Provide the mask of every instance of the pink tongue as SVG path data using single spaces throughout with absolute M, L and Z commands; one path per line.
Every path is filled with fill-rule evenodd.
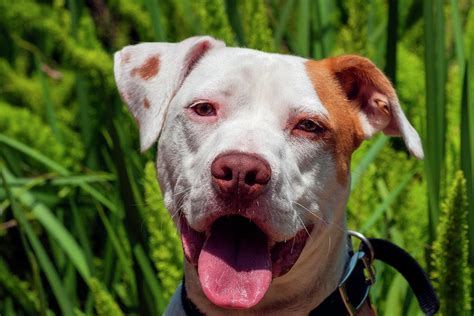
M 198 267 L 198 272 L 201 285 L 205 294 L 210 301 L 217 305 L 225 308 L 242 309 L 249 308 L 255 305 L 261 300 L 268 289 L 272 279 L 271 257 L 266 236 L 257 226 L 249 222 L 249 220 L 241 217 L 230 217 L 217 220 L 213 225 L 210 233 L 199 256 Z

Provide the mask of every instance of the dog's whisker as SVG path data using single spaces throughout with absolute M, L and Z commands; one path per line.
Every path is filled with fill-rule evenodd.
M 189 194 L 185 194 L 187 193 L 181 195 L 176 199 L 174 199 L 175 205 L 177 205 L 178 208 L 182 207 L 182 206 L 184 202 L 189 196 Z
M 331 224 L 325 218 L 320 215 L 319 215 L 314 212 L 313 212 L 304 206 L 299 203 L 295 201 L 291 201 L 292 204 L 295 204 L 305 211 L 309 213 L 311 215 L 315 217 L 319 220 L 324 224 L 327 225 Z
M 310 214 L 324 222 L 325 224 L 329 224 L 326 219 L 325 219 L 321 216 L 310 210 L 306 207 L 296 201 L 291 201 L 292 204 L 295 204 L 300 207 L 305 211 L 306 211 Z
M 329 257 L 329 256 L 331 249 L 331 242 L 332 240 L 330 235 L 328 235 L 328 247 L 326 257 L 326 261 Z
M 297 238 L 293 238 L 291 250 L 290 249 L 290 254 L 293 254 L 294 247 L 295 243 L 295 239 Z
M 171 219 L 172 217 L 173 221 L 176 216 L 177 216 L 181 217 L 180 216 L 182 212 L 182 205 L 178 204 L 177 204 L 176 208 L 176 212 L 175 210 L 171 215 Z
M 188 187 L 190 188 L 186 188 L 180 191 L 174 193 L 173 196 L 177 196 L 181 194 L 186 193 L 192 190 L 192 187 Z
M 171 214 L 171 219 L 174 220 L 176 216 L 180 214 L 181 210 L 182 209 L 178 209 Z M 180 221 L 180 216 L 179 219 Z
M 190 189 L 186 190 L 184 190 L 178 194 L 175 194 L 173 197 L 174 204 L 176 205 L 178 209 L 182 207 L 184 200 L 188 198 L 189 196 Z
M 299 203 L 295 201 L 290 201 L 290 203 L 295 204 L 305 211 L 307 212 L 318 219 L 319 220 L 324 224 L 328 226 L 331 225 L 332 225 L 337 229 L 340 231 L 344 232 L 347 230 L 343 226 L 333 222 L 331 222 L 326 219 L 322 216 L 315 213 Z
M 309 238 L 311 238 L 311 236 L 306 226 L 303 221 L 299 215 L 299 214 L 296 213 L 297 217 L 297 218 L 301 223 L 301 224 L 305 230 Z

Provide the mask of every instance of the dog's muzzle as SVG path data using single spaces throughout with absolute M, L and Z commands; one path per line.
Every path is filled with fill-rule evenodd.
M 185 256 L 188 262 L 197 268 L 200 283 L 204 293 L 211 302 L 224 308 L 243 309 L 249 308 L 259 303 L 267 291 L 273 278 L 284 275 L 293 267 L 300 255 L 312 230 L 312 226 L 302 229 L 291 239 L 280 242 L 272 242 L 264 231 L 254 222 L 249 219 L 239 215 L 221 216 L 214 221 L 208 231 L 199 232 L 191 228 L 183 216 L 180 221 L 182 242 Z

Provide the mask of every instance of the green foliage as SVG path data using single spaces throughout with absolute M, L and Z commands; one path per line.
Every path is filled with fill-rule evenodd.
M 124 315 L 120 308 L 114 300 L 114 299 L 111 295 L 106 289 L 100 281 L 95 278 L 91 278 L 89 281 L 91 290 L 95 301 L 95 307 L 98 316 L 120 316 Z
M 273 40 L 272 31 L 269 27 L 267 7 L 265 5 L 263 1 L 255 0 L 244 0 L 239 3 L 241 7 L 241 11 L 242 25 L 245 38 L 245 42 L 247 47 L 271 52 L 275 50 L 274 42 Z
M 433 251 L 432 255 L 433 265 L 433 280 L 440 297 L 441 305 L 440 315 L 470 315 L 470 308 L 471 300 L 470 296 L 471 276 L 470 268 L 468 262 L 468 251 L 469 247 L 467 218 L 468 208 L 466 189 L 466 181 L 461 171 L 457 171 L 454 180 L 447 197 L 441 208 L 441 212 L 437 229 L 437 237 L 433 245 Z
M 138 1 L 117 0 L 108 1 L 110 8 L 121 21 L 117 24 L 122 27 L 115 33 L 116 43 L 117 46 L 128 45 L 128 35 L 133 26 L 143 40 L 151 41 L 153 39 L 151 19 L 150 15 L 146 11 L 144 7 Z
M 40 303 L 38 294 L 30 288 L 30 284 L 26 281 L 20 279 L 10 271 L 6 263 L 0 258 L 0 295 L 2 295 L 2 292 L 6 292 L 10 294 L 14 299 L 16 303 L 20 305 L 30 314 L 34 314 L 40 312 Z M 3 293 L 3 296 L 6 296 L 6 293 Z
M 378 66 L 383 68 L 383 57 L 385 53 L 385 31 L 387 23 L 387 8 L 386 1 L 372 0 L 369 5 L 366 1 L 358 0 L 356 1 L 349 1 L 344 3 L 347 14 L 347 23 L 341 29 L 339 34 L 340 38 L 340 43 L 335 50 L 336 54 L 345 54 L 352 53 L 366 56 L 372 59 Z
M 145 191 L 145 200 L 148 206 L 146 216 L 146 223 L 150 235 L 149 242 L 151 258 L 154 263 L 157 270 L 157 276 L 164 288 L 164 297 L 167 302 L 174 292 L 174 290 L 182 279 L 183 269 L 183 258 L 181 245 L 179 236 L 166 208 L 164 207 L 157 181 L 155 167 L 153 162 L 148 162 L 145 166 L 145 181 L 144 185 Z
M 80 141 L 76 134 L 68 129 L 62 126 L 61 131 L 65 136 L 65 144 L 60 144 L 53 134 L 51 127 L 47 125 L 37 116 L 26 109 L 22 108 L 14 107 L 0 101 L 0 111 L 2 114 L 0 117 L 0 130 L 4 133 L 21 141 L 36 149 L 41 151 L 55 161 L 60 162 L 66 167 L 71 167 L 77 170 L 76 162 L 81 160 L 84 154 L 84 150 Z M 34 162 L 29 162 L 30 165 L 35 166 Z
M 226 42 L 228 45 L 232 45 L 235 41 L 234 36 L 227 17 L 225 10 L 224 0 L 198 0 L 192 2 L 192 5 L 200 22 L 201 28 L 201 33 L 211 35 Z
M 12 102 L 18 104 L 23 104 L 27 105 L 39 113 L 38 106 L 43 102 L 38 102 L 38 100 L 42 100 L 42 96 L 40 84 L 38 80 L 30 80 L 18 74 L 15 70 L 10 67 L 9 63 L 5 59 L 0 59 L 0 77 L 1 91 L 4 98 L 8 98 Z
M 418 180 L 422 172 L 421 164 L 404 153 L 385 147 L 378 155 L 375 160 L 365 172 L 360 181 L 352 193 L 348 206 L 349 226 L 371 236 L 384 236 L 390 239 L 397 238 L 396 241 L 419 260 L 424 262 L 424 252 L 418 245 L 411 242 L 414 238 L 422 243 L 427 243 L 426 230 L 427 221 L 425 215 L 427 211 L 426 206 L 426 189 L 424 184 Z M 393 201 L 382 209 L 379 215 L 369 228 L 366 224 L 371 223 L 376 210 L 380 209 L 390 194 L 396 190 L 405 177 L 407 182 L 396 195 Z M 356 163 L 366 153 L 365 146 L 357 151 L 355 155 Z M 408 213 L 399 210 L 410 210 Z M 412 225 L 416 221 L 419 225 Z
M 110 55 L 100 48 L 98 42 L 92 43 L 86 39 L 91 39 L 91 31 L 93 27 L 90 23 L 84 22 L 79 25 L 85 28 L 83 36 L 78 37 L 85 42 L 73 39 L 69 34 L 69 14 L 64 9 L 58 12 L 47 7 L 46 5 L 38 4 L 32 1 L 26 0 L 17 1 L 13 7 L 9 1 L 2 0 L 0 3 L 0 9 L 3 13 L 2 20 L 2 24 L 6 27 L 12 27 L 18 32 L 24 31 L 25 33 L 34 32 L 41 34 L 48 34 L 49 47 L 60 47 L 61 49 L 57 51 L 61 55 L 62 59 L 68 61 L 63 65 L 89 75 L 91 79 L 102 80 L 104 85 L 108 87 L 111 92 L 114 87 L 113 85 L 112 66 L 112 60 Z

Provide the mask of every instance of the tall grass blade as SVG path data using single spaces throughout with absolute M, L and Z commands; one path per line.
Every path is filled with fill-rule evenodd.
M 61 176 L 55 177 L 50 181 L 51 185 L 60 186 L 68 186 L 66 185 L 79 186 L 88 183 L 97 183 L 114 181 L 116 180 L 116 176 L 112 174 L 101 173 L 99 174 L 82 175 L 72 176 Z
M 46 115 L 48 123 L 52 130 L 54 135 L 60 144 L 62 141 L 62 137 L 58 127 L 58 123 L 56 117 L 56 115 L 52 100 L 51 98 L 50 89 L 47 79 L 41 68 L 43 64 L 42 63 L 39 56 L 37 55 L 35 56 L 37 72 L 40 80 L 43 95 L 43 101 L 45 105 L 46 111 Z
M 106 183 L 117 180 L 116 179 L 115 175 L 111 174 L 101 173 L 96 174 L 85 175 L 71 176 L 65 176 L 50 174 L 39 176 L 32 178 L 16 178 L 10 179 L 10 186 L 20 186 L 27 185 L 31 186 L 40 185 L 45 185 L 49 184 L 53 186 L 78 186 L 85 183 Z
M 403 301 L 408 288 L 408 284 L 406 282 L 400 274 L 396 274 L 393 279 L 388 292 L 385 303 L 386 304 L 384 309 L 385 311 L 384 315 L 387 316 L 399 315 L 403 315 L 402 310 L 403 312 Z
M 226 0 L 226 9 L 228 17 L 229 23 L 230 24 L 240 46 L 245 46 L 245 37 L 239 10 L 238 9 L 238 0 Z
M 130 276 L 134 275 L 130 260 L 127 257 L 126 252 L 109 220 L 100 207 L 97 210 L 100 218 L 106 230 L 107 235 L 110 241 L 122 267 Z M 131 296 L 136 298 L 136 286 L 134 281 L 132 278 L 131 282 L 132 282 L 131 286 L 132 290 Z
M 320 59 L 328 57 L 334 45 L 334 38 L 336 33 L 336 29 L 334 26 L 334 18 L 336 13 L 334 9 L 335 4 L 334 1 L 329 0 L 311 1 L 311 7 L 312 29 L 313 33 L 310 37 L 310 46 L 312 43 L 312 56 L 317 59 Z
M 146 6 L 150 14 L 151 19 L 154 33 L 156 42 L 157 41 L 166 41 L 166 36 L 161 23 L 160 10 L 159 5 L 157 0 L 144 0 Z
M 466 63 L 465 68 L 462 89 L 461 112 L 461 167 L 466 178 L 467 195 L 469 207 L 468 210 L 468 222 L 469 256 L 469 260 L 472 267 L 474 264 L 474 183 L 474 91 L 473 93 L 474 85 L 471 81 L 474 77 L 474 43 L 471 52 L 470 60 Z M 470 295 L 474 297 L 474 281 L 473 283 Z M 474 278 L 474 271 L 472 271 L 473 275 Z
M 413 178 L 414 174 L 415 173 L 411 172 L 406 175 L 402 179 L 395 189 L 389 193 L 374 211 L 373 211 L 371 216 L 367 220 L 365 224 L 358 230 L 362 233 L 366 232 L 382 217 L 385 212 L 395 201 L 397 199 Z
M 426 128 L 424 141 L 426 150 L 425 163 L 429 202 L 430 242 L 433 241 L 436 233 L 436 227 L 439 211 L 439 204 L 441 193 L 441 180 L 444 174 L 445 138 L 445 96 L 444 92 L 445 86 L 446 65 L 444 57 L 444 30 L 443 1 L 439 0 L 423 2 L 424 18 L 425 64 L 426 98 Z
M 163 292 L 160 285 L 157 281 L 156 274 L 153 269 L 152 266 L 141 245 L 137 244 L 133 250 L 138 263 L 143 273 L 145 281 L 147 284 L 157 308 L 157 314 L 162 314 L 166 307 L 166 302 L 165 302 L 162 294 Z
M 310 4 L 309 0 L 299 0 L 298 5 L 297 20 L 296 49 L 297 54 L 303 56 L 309 56 L 310 40 L 309 36 L 310 34 Z
M 0 132 L 0 143 L 3 143 L 23 153 L 41 163 L 51 170 L 63 175 L 69 175 L 69 171 L 62 166 L 34 149 Z
M 24 144 L 1 133 L 0 134 L 0 143 L 3 143 L 21 152 L 43 164 L 49 168 L 53 171 L 57 172 L 62 175 L 67 176 L 72 174 L 65 168 L 59 164 L 37 151 Z M 108 208 L 111 212 L 117 213 L 117 209 L 116 205 L 97 190 L 88 184 L 84 182 L 78 184 L 84 191 L 88 193 L 98 201 Z
M 85 78 L 82 74 L 76 74 L 76 87 L 77 101 L 79 105 L 79 122 L 82 139 L 87 154 L 86 159 L 86 164 L 90 168 L 94 168 L 96 162 L 94 156 L 95 150 L 92 149 L 92 145 L 94 141 L 95 129 L 95 119 L 90 117 L 94 115 L 91 107 L 90 109 L 90 104 L 88 94 L 87 82 Z
M 398 0 L 388 0 L 388 20 L 387 31 L 386 54 L 385 68 L 384 70 L 385 74 L 391 79 L 392 83 L 396 86 L 396 72 L 397 52 L 398 30 Z
M 144 221 L 140 213 L 140 209 L 137 202 L 134 198 L 132 186 L 134 180 L 130 175 L 128 165 L 129 160 L 123 155 L 123 141 L 124 134 L 120 132 L 120 116 L 115 117 L 112 125 L 109 130 L 113 143 L 113 150 L 112 152 L 115 157 L 114 161 L 117 172 L 121 200 L 124 206 L 126 226 L 127 231 L 130 244 L 132 248 L 137 244 L 147 245 L 147 232 L 142 229 L 142 225 Z M 140 313 L 145 314 L 154 314 L 153 308 L 150 304 L 147 296 L 149 293 L 146 289 L 144 276 L 135 257 L 132 257 L 132 265 L 134 280 L 133 280 L 137 296 Z M 105 218 L 102 214 L 100 218 Z
M 286 0 L 286 1 L 282 9 L 279 13 L 278 21 L 275 28 L 274 35 L 275 47 L 278 49 L 281 45 L 281 43 L 284 33 L 286 27 L 288 22 L 295 3 L 295 0 Z
M 46 206 L 38 202 L 30 192 L 26 192 L 20 189 L 13 188 L 11 191 L 12 197 L 21 202 L 25 206 L 31 210 L 31 212 L 35 217 L 45 228 L 61 247 L 64 252 L 69 256 L 69 258 L 85 281 L 87 282 L 91 275 L 84 253 L 71 234 Z M 5 177 L 7 181 L 12 177 L 5 172 Z
M 75 87 L 76 97 L 79 107 L 79 123 L 82 141 L 86 150 L 86 164 L 89 168 L 94 169 L 98 167 L 96 151 L 92 148 L 95 140 L 94 136 L 97 132 L 97 122 L 91 106 L 89 95 L 88 83 L 83 73 L 76 73 L 75 78 Z M 77 39 L 79 27 L 81 4 L 80 0 L 68 0 L 67 3 L 71 17 L 71 25 L 70 29 L 72 38 Z
M 68 316 L 74 316 L 73 305 L 66 292 L 59 276 L 51 261 L 48 256 L 46 251 L 33 230 L 29 223 L 26 215 L 21 208 L 14 203 L 14 199 L 6 178 L 5 170 L 2 168 L 1 175 L 4 186 L 11 203 L 14 216 L 25 233 L 42 270 L 46 277 L 52 290 L 63 315 Z
M 356 187 L 362 176 L 369 166 L 376 158 L 388 141 L 390 139 L 384 135 L 380 135 L 373 143 L 364 156 L 352 172 L 351 175 L 351 192 Z
M 93 262 L 93 258 L 92 247 L 87 235 L 88 228 L 85 224 L 83 218 L 79 212 L 78 208 L 74 200 L 70 195 L 69 202 L 70 206 L 73 217 L 73 221 L 76 233 L 78 237 L 79 242 L 84 252 L 87 264 L 92 273 Z
M 18 314 L 16 314 L 13 306 L 13 302 L 11 297 L 9 295 L 4 301 L 4 308 L 5 316 L 15 316 Z
M 461 19 L 457 0 L 450 0 L 451 14 L 452 20 L 452 24 L 454 35 L 454 40 L 456 56 L 459 67 L 459 72 L 462 80 L 464 76 L 465 64 L 465 56 L 463 39 L 463 35 Z

